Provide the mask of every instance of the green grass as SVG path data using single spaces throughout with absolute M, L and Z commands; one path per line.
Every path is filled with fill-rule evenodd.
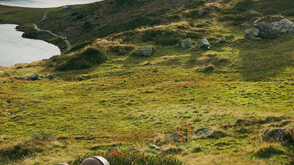
M 44 13 L 46 9 L 33 9 L 23 8 L 13 7 L 1 6 L 0 4 L 0 21 L 1 19 L 3 23 L 23 24 L 27 24 L 36 22 L 42 18 Z
M 30 64 L 22 64 L 12 67 L 0 67 L 6 74 L 0 79 L 7 82 L 0 84 L 0 154 L 5 155 L 4 161 L 13 164 L 51 164 L 76 160 L 80 161 L 91 154 L 103 154 L 115 145 L 123 150 L 134 150 L 151 158 L 172 155 L 188 165 L 197 162 L 201 164 L 277 164 L 290 163 L 293 156 L 293 146 L 288 144 L 265 142 L 259 135 L 265 129 L 280 127 L 289 127 L 293 126 L 294 82 L 293 52 L 294 36 L 285 35 L 278 38 L 252 42 L 242 40 L 244 28 L 233 26 L 229 21 L 219 23 L 217 18 L 208 16 L 194 20 L 190 18 L 182 18 L 181 22 L 153 27 L 140 28 L 119 34 L 113 34 L 103 39 L 77 47 L 77 52 Z M 212 42 L 224 35 L 230 42 L 217 45 L 206 51 L 195 48 L 183 49 L 175 46 L 169 36 L 175 35 L 179 40 L 190 37 L 195 44 L 202 36 Z M 152 45 L 156 48 L 152 57 L 137 57 L 131 55 L 132 49 L 142 45 Z M 34 81 L 18 80 L 17 77 L 34 73 L 45 75 L 52 74 L 56 77 L 52 80 L 45 79 Z M 59 66 L 70 66 L 75 63 L 67 62 L 73 59 L 78 63 L 90 63 L 84 68 L 67 69 L 63 71 L 53 70 Z M 102 63 L 93 63 L 91 51 L 85 54 L 89 49 L 108 58 Z M 206 136 L 195 135 L 195 130 L 212 127 L 213 132 Z M 183 136 L 176 143 L 167 137 L 176 132 L 181 132 Z M 209 74 L 202 71 L 208 66 L 212 66 L 216 69 Z M 157 145 L 160 149 L 149 149 L 149 145 Z M 205 27 L 190 26 L 190 24 L 205 24 Z M 13 159 L 13 154 L 20 155 L 21 159 Z M 52 70 L 45 67 L 53 61 Z M 33 144 L 26 148 L 23 144 L 28 143 Z M 215 10 L 210 10 L 212 15 L 218 12 Z M 174 29 L 164 33 L 166 28 Z M 161 37 L 161 42 L 154 40 Z M 255 4 L 249 8 L 255 9 Z

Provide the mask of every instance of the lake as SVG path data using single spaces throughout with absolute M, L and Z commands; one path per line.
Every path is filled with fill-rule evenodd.
M 56 46 L 54 45 L 41 40 L 27 39 L 22 37 L 23 32 L 16 31 L 16 29 L 15 29 L 17 25 L 7 24 L 0 24 L 0 66 L 8 66 L 13 65 L 17 63 L 28 63 L 44 59 L 47 59 L 55 55 L 59 55 L 60 53 L 60 49 Z
M 46 8 L 59 7 L 65 5 L 81 4 L 94 3 L 92 2 L 102 1 L 100 0 L 0 0 L 0 4 L 2 5 L 13 6 L 25 7 L 38 8 Z

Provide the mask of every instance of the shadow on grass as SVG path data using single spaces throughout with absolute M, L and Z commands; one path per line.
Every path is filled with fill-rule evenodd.
M 285 35 L 275 39 L 265 39 L 261 41 L 239 41 L 236 46 L 240 48 L 239 58 L 241 58 L 241 61 L 239 69 L 242 75 L 246 81 L 258 81 L 265 80 L 272 77 L 277 77 L 282 72 L 283 72 L 286 67 L 293 66 L 294 62 L 293 43 L 294 45 L 294 36 L 289 35 Z

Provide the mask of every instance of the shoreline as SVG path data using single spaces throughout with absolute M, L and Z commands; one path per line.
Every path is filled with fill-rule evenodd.
M 66 4 L 62 4 L 61 6 L 61 4 L 57 6 L 42 7 L 34 6 L 17 6 L 13 5 L 1 4 L 0 2 L 0 6 L 3 6 L 17 8 L 32 9 L 49 9 L 60 8 L 60 7 L 69 5 L 71 6 L 84 5 L 100 2 L 104 0 L 97 0 L 99 1 L 95 1 L 86 3 L 80 3 Z

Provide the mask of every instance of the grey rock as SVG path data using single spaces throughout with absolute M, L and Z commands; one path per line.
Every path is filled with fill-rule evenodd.
M 225 37 L 222 37 L 218 39 L 215 43 L 215 44 L 226 43 L 227 41 Z
M 211 46 L 208 40 L 207 39 L 204 39 L 200 40 L 197 44 L 197 48 L 201 48 L 210 49 L 210 45 Z
M 211 134 L 213 131 L 213 129 L 211 128 L 202 128 L 204 129 L 199 129 L 194 132 L 196 136 L 197 135 L 198 136 L 207 135 Z
M 17 79 L 22 80 L 26 79 L 25 78 L 24 76 L 21 76 Z
M 173 134 L 169 136 L 169 139 L 174 141 L 174 142 L 178 141 L 178 139 L 182 137 L 181 133 L 177 132 L 175 133 L 173 133 Z
M 152 55 L 153 55 L 153 54 L 155 50 L 156 49 L 152 46 L 143 46 L 139 48 L 133 52 L 133 55 L 139 56 L 143 56 L 148 57 Z
M 294 34 L 294 23 L 291 21 L 281 16 L 269 16 L 262 18 L 254 22 L 254 27 L 260 30 L 260 32 L 259 36 L 262 38 L 275 38 L 283 34 Z
M 39 75 L 37 74 L 33 74 L 31 75 L 26 79 L 29 80 L 39 80 Z
M 245 32 L 244 38 L 250 40 L 260 40 L 259 35 L 260 37 L 260 30 L 256 28 L 249 28 L 251 29 L 246 29 Z
M 191 48 L 193 45 L 191 38 L 189 38 L 185 40 L 184 41 L 177 44 L 178 47 L 187 48 Z
M 278 128 L 274 129 L 270 129 L 264 131 L 264 133 L 263 131 L 261 135 L 263 138 L 263 140 L 273 140 L 279 142 L 283 142 L 287 141 L 287 137 L 286 133 L 287 129 L 285 128 Z

